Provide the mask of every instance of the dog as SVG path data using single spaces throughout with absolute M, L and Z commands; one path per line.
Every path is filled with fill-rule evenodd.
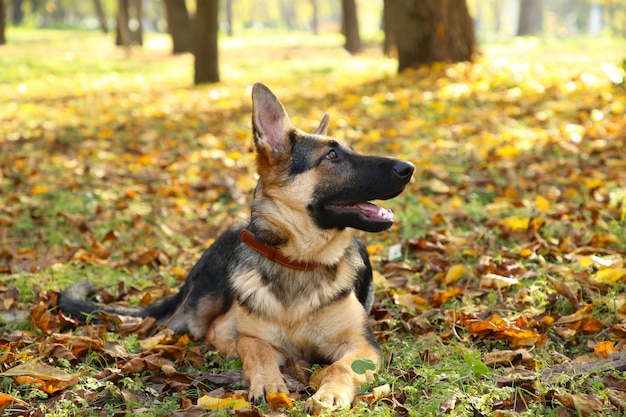
M 74 284 L 60 294 L 57 306 L 64 312 L 80 320 L 103 311 L 116 314 L 155 318 L 176 332 L 188 332 L 197 338 L 201 338 L 225 355 L 240 358 L 249 388 L 249 401 L 261 404 L 269 393 L 289 393 L 278 366 L 290 357 L 299 357 L 310 363 L 329 363 L 316 393 L 306 401 L 306 410 L 313 411 L 350 407 L 358 387 L 374 374 L 371 370 L 363 374 L 353 371 L 352 364 L 359 359 L 368 360 L 380 367 L 381 352 L 368 319 L 373 300 L 372 270 L 366 248 L 354 231 L 379 232 L 390 228 L 393 223 L 393 213 L 368 201 L 390 199 L 400 194 L 412 178 L 414 164 L 396 158 L 362 155 L 337 139 L 326 135 L 330 116 L 325 114 L 314 134 L 307 134 L 293 125 L 283 105 L 265 85 L 256 82 L 252 89 L 252 127 L 259 180 L 254 193 L 249 224 L 229 228 L 205 251 L 178 292 L 143 308 L 102 305 L 88 299 L 94 288 L 88 280 Z

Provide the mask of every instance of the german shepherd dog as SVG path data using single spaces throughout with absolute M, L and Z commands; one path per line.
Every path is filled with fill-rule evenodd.
M 327 136 L 328 114 L 324 115 L 318 128 L 312 135 L 294 127 L 282 104 L 266 86 L 257 82 L 252 89 L 252 124 L 259 180 L 253 198 L 250 222 L 244 227 L 233 227 L 222 234 L 193 267 L 180 291 L 142 309 L 110 305 L 104 306 L 88 299 L 94 287 L 88 280 L 72 285 L 60 295 L 59 306 L 62 311 L 83 320 L 89 315 L 104 311 L 120 315 L 152 316 L 176 332 L 186 332 L 207 342 L 225 355 L 241 358 L 251 402 L 262 403 L 268 393 L 289 392 L 278 367 L 289 357 L 298 357 L 313 363 L 329 363 L 318 390 L 306 403 L 307 411 L 349 407 L 359 386 L 373 373 L 358 374 L 351 367 L 356 359 L 366 359 L 380 365 L 381 353 L 368 320 L 368 314 L 373 302 L 372 271 L 365 245 L 355 235 L 355 229 L 371 232 L 387 230 L 393 223 L 393 213 L 367 201 L 393 198 L 402 192 L 412 175 L 414 167 L 411 163 L 394 158 L 362 155 L 338 140 Z

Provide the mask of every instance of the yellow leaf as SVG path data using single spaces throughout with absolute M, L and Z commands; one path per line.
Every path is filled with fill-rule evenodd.
M 429 196 L 423 196 L 425 197 L 420 198 L 418 202 L 419 205 L 429 209 L 433 209 L 437 208 L 438 204 Z
M 378 288 L 382 288 L 386 289 L 390 287 L 390 284 L 386 277 L 379 272 L 375 270 L 373 272 L 373 279 L 374 285 Z
M 549 200 L 542 196 L 538 195 L 535 197 L 535 201 L 537 209 L 542 212 L 549 211 L 552 209 Z
M 584 268 L 592 266 L 594 263 L 594 262 L 591 256 L 582 256 L 578 259 L 578 263 L 581 267 L 585 267 Z
M 416 310 L 417 306 L 416 300 L 416 296 L 410 293 L 404 292 L 394 294 L 394 301 L 399 305 L 406 307 L 412 311 Z
M 384 246 L 381 244 L 371 244 L 373 245 L 368 245 L 367 248 L 368 254 L 371 256 L 376 254 L 380 252 L 384 249 Z
M 269 407 L 271 411 L 277 411 L 284 408 L 292 408 L 293 404 L 292 400 L 285 394 L 281 392 L 277 392 L 273 393 L 269 393 L 265 396 L 268 403 Z
M 626 268 L 607 268 L 597 272 L 593 277 L 593 281 L 608 283 L 615 282 L 626 276 Z
M 517 252 L 519 256 L 524 257 L 522 258 L 527 258 L 533 255 L 533 251 L 529 248 L 523 248 Z
M 114 130 L 112 128 L 108 127 L 104 127 L 99 133 L 98 135 L 98 139 L 100 139 L 104 140 L 112 138 L 115 134 Z
M 428 181 L 427 185 L 432 192 L 439 194 L 445 194 L 449 192 L 450 188 L 447 184 L 440 180 L 436 178 L 433 178 L 429 181 Z
M 154 158 L 150 155 L 142 155 L 137 159 L 137 163 L 141 165 L 150 165 L 154 163 Z
M 33 186 L 31 189 L 31 194 L 36 195 L 44 194 L 48 193 L 48 187 L 46 186 Z
M 244 155 L 242 153 L 237 151 L 233 151 L 228 154 L 228 158 L 229 158 L 236 161 L 237 160 L 242 159 L 240 158 Z
M 499 225 L 506 226 L 511 229 L 512 232 L 524 231 L 528 230 L 530 219 L 528 218 L 511 217 L 509 218 L 500 220 Z
M 510 145 L 506 145 L 496 150 L 495 154 L 503 158 L 513 158 L 517 156 L 520 152 L 520 150 L 519 149 L 515 147 Z
M 461 198 L 457 196 L 453 196 L 449 201 L 448 203 L 448 207 L 451 209 L 457 209 L 465 204 L 465 201 Z
M 205 408 L 213 410 L 224 409 L 239 409 L 244 408 L 251 409 L 251 404 L 247 401 L 241 398 L 233 396 L 234 397 L 218 398 L 212 397 L 205 395 L 197 400 L 197 405 Z
M 455 282 L 459 280 L 464 274 L 465 273 L 465 269 L 464 265 L 460 264 L 456 264 L 456 265 L 451 266 L 446 273 L 444 280 L 445 284 L 450 284 Z
M 251 191 L 255 188 L 257 183 L 256 182 L 253 177 L 249 175 L 246 173 L 238 178 L 237 183 L 236 181 L 237 188 L 241 191 L 245 193 L 247 193 Z

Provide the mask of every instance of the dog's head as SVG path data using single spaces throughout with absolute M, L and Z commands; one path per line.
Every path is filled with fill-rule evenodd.
M 393 213 L 370 202 L 372 200 L 384 200 L 392 198 L 401 193 L 412 176 L 414 166 L 409 162 L 394 158 L 362 155 L 337 139 L 327 136 L 328 114 L 324 116 L 319 126 L 313 134 L 308 134 L 298 129 L 293 125 L 282 104 L 266 86 L 257 82 L 252 89 L 253 112 L 252 119 L 254 141 L 257 152 L 257 166 L 259 177 L 258 192 L 282 203 L 272 210 L 294 211 L 308 214 L 318 228 L 325 229 L 343 229 L 348 227 L 371 232 L 386 230 L 393 224 Z M 261 206 L 272 202 L 260 202 Z

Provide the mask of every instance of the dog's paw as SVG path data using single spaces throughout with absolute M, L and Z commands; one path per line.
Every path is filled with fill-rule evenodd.
M 249 390 L 248 396 L 248 400 L 252 403 L 256 405 L 262 404 L 266 402 L 266 394 L 281 392 L 289 395 L 289 391 L 284 381 L 281 379 L 278 381 L 265 381 L 261 383 L 251 384 Z
M 307 412 L 313 414 L 319 414 L 326 410 L 332 410 L 349 408 L 353 400 L 351 393 L 339 390 L 326 389 L 328 390 L 321 389 L 307 400 L 305 406 Z

